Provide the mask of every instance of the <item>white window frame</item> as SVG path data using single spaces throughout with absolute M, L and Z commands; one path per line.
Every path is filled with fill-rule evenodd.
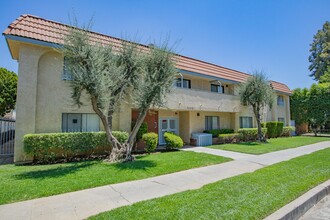
M 220 128 L 220 117 L 218 116 L 205 116 L 205 130 L 221 129 Z M 217 121 L 215 127 L 214 125 L 214 121 L 216 117 L 217 119 Z M 209 126 L 209 120 L 207 119 L 211 119 L 211 122 Z
M 279 95 L 277 98 L 277 105 L 280 106 L 284 106 L 285 101 L 284 103 L 284 97 Z

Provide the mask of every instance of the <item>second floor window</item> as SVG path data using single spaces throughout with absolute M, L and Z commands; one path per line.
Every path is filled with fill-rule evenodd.
M 277 99 L 277 105 L 282 106 L 284 106 L 284 97 L 282 96 L 278 96 Z
M 73 79 L 72 75 L 69 71 L 67 67 L 67 61 L 65 57 L 64 60 L 63 67 L 62 80 L 71 80 Z
M 211 84 L 211 92 L 222 93 L 224 93 L 224 86 L 217 85 L 215 84 Z
M 182 80 L 181 78 L 178 78 L 176 81 L 176 87 L 181 88 L 189 88 L 190 90 L 191 86 L 191 80 L 185 79 Z M 182 81 L 183 82 L 183 85 L 182 87 Z

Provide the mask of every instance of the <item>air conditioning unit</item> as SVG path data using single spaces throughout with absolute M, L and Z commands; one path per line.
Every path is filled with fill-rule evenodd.
M 208 146 L 212 145 L 212 134 L 204 133 L 192 133 L 191 137 L 196 140 L 196 146 Z

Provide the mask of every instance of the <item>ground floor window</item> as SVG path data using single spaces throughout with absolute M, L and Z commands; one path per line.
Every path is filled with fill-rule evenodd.
M 240 128 L 253 128 L 253 122 L 252 117 L 240 117 Z
M 285 123 L 285 118 L 284 117 L 280 117 L 279 116 L 278 121 L 281 122 Z
M 205 130 L 219 129 L 220 125 L 219 118 L 218 116 L 205 116 Z
M 99 131 L 100 129 L 100 122 L 99 117 L 95 114 L 74 113 L 63 113 L 62 116 L 62 132 L 88 132 Z

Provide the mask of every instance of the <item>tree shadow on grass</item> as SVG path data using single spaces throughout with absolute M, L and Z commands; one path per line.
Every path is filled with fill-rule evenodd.
M 146 170 L 148 168 L 154 167 L 158 164 L 156 162 L 148 160 L 141 160 L 141 157 L 140 157 L 136 160 L 131 162 L 119 163 L 113 165 L 120 170 Z
M 235 143 L 238 145 L 247 146 L 260 146 L 265 144 L 269 144 L 266 142 L 266 143 L 252 142 L 243 142 L 239 143 Z
M 64 176 L 68 174 L 71 174 L 76 172 L 79 171 L 79 170 L 90 166 L 94 164 L 92 163 L 86 162 L 81 164 L 73 163 L 72 165 L 66 166 L 59 166 L 59 167 L 42 170 L 41 170 L 26 172 L 16 175 L 15 176 L 16 179 L 37 179 L 52 178 L 56 178 Z

